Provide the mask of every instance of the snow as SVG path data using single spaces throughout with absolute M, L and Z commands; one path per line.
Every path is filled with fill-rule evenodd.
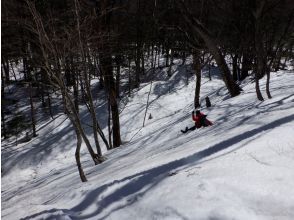
M 241 95 L 230 99 L 223 83 L 217 75 L 213 74 L 213 80 L 209 81 L 205 71 L 202 80 L 201 94 L 203 107 L 205 97 L 209 95 L 213 107 L 200 109 L 214 122 L 213 126 L 181 134 L 180 129 L 193 125 L 190 114 L 193 109 L 195 78 L 186 73 L 186 66 L 173 68 L 174 73 L 171 78 L 166 77 L 166 68 L 161 76 L 154 79 L 153 83 L 143 83 L 140 89 L 130 97 L 121 114 L 121 133 L 124 144 L 119 148 L 109 151 L 104 150 L 107 160 L 95 167 L 83 145 L 82 164 L 88 179 L 87 183 L 82 183 L 79 178 L 74 156 L 76 142 L 73 129 L 65 115 L 61 114 L 53 120 L 44 121 L 38 125 L 39 136 L 26 143 L 15 145 L 7 141 L 2 141 L 2 182 L 1 186 L 2 210 L 1 217 L 6 220 L 23 219 L 57 219 L 61 220 L 78 219 L 189 219 L 210 220 L 215 219 L 261 220 L 266 219 L 289 220 L 294 219 L 294 110 L 294 71 L 283 71 L 272 73 L 270 86 L 273 98 L 261 102 L 256 99 L 254 84 L 249 79 L 241 84 L 243 91 Z M 148 93 L 151 85 L 151 92 L 145 124 L 142 128 Z M 261 90 L 265 94 L 265 79 L 261 79 Z M 151 113 L 153 119 L 147 120 Z

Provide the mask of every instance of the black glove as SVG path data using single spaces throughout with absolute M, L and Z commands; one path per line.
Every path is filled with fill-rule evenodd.
M 194 111 L 192 111 L 193 116 L 194 115 Z

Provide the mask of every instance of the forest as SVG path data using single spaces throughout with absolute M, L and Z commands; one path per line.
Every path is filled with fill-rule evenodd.
M 256 99 L 261 101 L 272 98 L 270 81 L 271 73 L 285 69 L 288 62 L 294 59 L 294 0 L 288 0 L 124 0 L 4 0 L 0 3 L 2 7 L 1 20 L 1 135 L 2 140 L 17 137 L 16 144 L 21 141 L 28 141 L 38 136 L 37 126 L 39 120 L 37 112 L 41 112 L 49 118 L 54 119 L 59 111 L 66 115 L 74 128 L 76 141 L 75 158 L 81 180 L 86 183 L 87 178 L 82 166 L 80 152 L 83 143 L 96 166 L 108 159 L 102 155 L 102 146 L 109 150 L 122 146 L 120 114 L 123 104 L 143 83 L 151 82 L 160 69 L 167 68 L 168 77 L 172 77 L 174 65 L 185 65 L 187 58 L 192 57 L 193 74 L 196 76 L 194 96 L 191 100 L 195 109 L 201 107 L 201 90 L 202 68 L 218 67 L 221 73 L 221 77 L 230 97 L 242 96 L 241 82 L 249 78 L 255 85 Z M 106 99 L 108 112 L 96 112 L 97 99 Z M 85 124 L 80 113 L 81 106 L 86 108 L 91 118 L 91 124 Z M 28 99 L 29 109 L 19 107 L 19 100 Z M 108 122 L 107 130 L 103 129 L 99 120 L 102 116 Z M 11 94 L 10 89 L 14 87 L 22 88 L 22 94 Z M 266 78 L 266 88 L 263 92 L 259 83 L 262 78 Z M 97 97 L 97 90 L 106 92 L 104 97 Z M 85 127 L 91 128 L 91 134 L 85 133 Z M 99 88 L 94 88 L 93 82 L 99 82 Z M 181 60 L 181 64 L 175 64 L 174 59 Z M 160 62 L 160 57 L 164 57 L 164 62 Z M 94 138 L 94 146 L 89 138 Z M 147 116 L 145 112 L 143 127 Z

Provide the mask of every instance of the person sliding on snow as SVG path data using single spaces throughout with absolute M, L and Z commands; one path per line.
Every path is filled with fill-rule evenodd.
M 202 113 L 198 110 L 195 111 L 197 112 L 192 111 L 192 120 L 195 121 L 195 125 L 194 126 L 190 128 L 186 127 L 185 131 L 181 130 L 182 133 L 186 133 L 189 130 L 195 130 L 197 128 L 201 128 L 202 126 L 205 127 L 213 125 L 211 121 L 209 121 L 206 117 L 208 116 Z

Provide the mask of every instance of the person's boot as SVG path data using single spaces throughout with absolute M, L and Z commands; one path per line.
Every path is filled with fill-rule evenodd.
M 187 126 L 185 129 L 186 130 L 181 130 L 182 133 L 185 133 L 189 130 Z

